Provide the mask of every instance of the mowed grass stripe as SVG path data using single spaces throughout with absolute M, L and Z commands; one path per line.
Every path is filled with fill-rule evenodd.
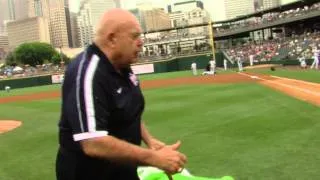
M 21 95 L 32 94 L 44 92 L 51 91 L 60 91 L 61 89 L 61 84 L 56 84 L 52 85 L 48 85 L 33 87 L 22 88 L 18 88 L 16 89 L 12 88 L 10 92 L 8 93 L 5 91 L 1 89 L 0 92 L 0 98 L 4 97 L 15 96 Z
M 220 177 L 226 175 L 231 175 L 237 179 L 259 179 L 263 180 L 274 179 L 280 180 L 295 179 L 319 179 L 318 170 L 320 166 L 320 161 L 317 155 L 320 144 L 318 140 L 318 134 L 320 127 L 318 119 L 320 115 L 319 108 L 257 84 L 243 83 L 241 84 L 181 86 L 177 87 L 145 90 L 146 108 L 143 117 L 152 134 L 168 143 L 172 143 L 179 139 L 183 141 L 181 149 L 188 157 L 189 161 L 186 168 L 196 175 L 211 177 Z M 57 146 L 57 125 L 60 113 L 60 99 L 54 100 L 45 100 L 21 103 L 0 104 L 0 110 L 1 118 L 23 120 L 23 126 L 11 132 L 0 136 L 0 152 L 1 156 L 0 171 L 0 179 L 31 179 L 35 180 L 54 179 L 54 164 Z
M 313 82 L 320 83 L 320 71 L 307 69 L 307 70 L 292 69 L 288 69 L 276 68 L 276 70 L 274 71 L 269 70 L 271 69 L 256 69 L 248 70 L 248 72 L 254 72 L 258 73 L 271 75 L 276 76 L 284 77 L 288 78 L 301 80 Z
M 0 179 L 16 180 L 17 179 L 33 179 L 37 180 L 46 179 L 54 179 L 54 167 L 55 157 L 58 145 L 57 137 L 57 132 L 58 130 L 57 125 L 59 118 L 60 104 L 60 100 L 46 100 L 42 101 L 36 101 L 24 103 L 20 103 L 0 104 L 1 119 L 15 119 L 20 120 L 23 122 L 22 126 L 10 132 L 0 135 L 0 152 L 1 156 L 0 171 Z
M 298 166 L 309 167 L 309 163 L 299 160 L 307 154 L 309 158 L 313 157 L 312 153 L 316 153 L 314 147 L 309 149 L 305 147 L 306 143 L 319 147 L 315 140 L 316 134 L 320 127 L 316 117 L 320 116 L 320 111 L 317 107 L 255 84 L 239 84 L 237 85 L 211 85 L 174 88 L 174 91 L 170 91 L 171 88 L 159 90 L 153 90 L 145 92 L 148 105 L 144 118 L 152 131 L 167 142 L 173 143 L 176 139 L 181 139 L 183 143 L 182 149 L 189 157 L 188 169 L 195 174 L 199 174 L 214 177 L 226 175 L 232 175 L 238 179 L 291 179 L 308 174 L 312 177 L 317 177 L 315 169 L 305 172 L 305 168 L 300 169 L 292 162 L 297 161 L 302 163 Z M 311 168 L 320 167 L 319 162 L 313 161 Z M 311 152 L 299 155 L 302 150 Z M 154 95 L 161 93 L 161 98 Z M 278 178 L 279 168 L 282 173 Z M 199 88 L 203 90 L 201 94 Z M 190 93 L 193 89 L 195 93 Z

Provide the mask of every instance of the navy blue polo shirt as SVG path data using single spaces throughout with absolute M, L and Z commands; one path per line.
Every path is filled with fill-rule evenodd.
M 137 178 L 136 171 L 136 167 L 120 164 L 86 156 L 81 149 L 79 141 L 91 138 L 106 136 L 110 135 L 136 145 L 141 145 L 141 117 L 144 107 L 144 99 L 140 89 L 138 79 L 133 73 L 130 68 L 121 69 L 121 73 L 117 72 L 113 66 L 101 50 L 94 44 L 89 46 L 86 50 L 79 55 L 68 65 L 62 89 L 62 109 L 61 118 L 59 124 L 59 141 L 60 147 L 57 159 L 57 176 L 63 177 L 64 174 L 68 173 L 65 179 L 92 179 L 96 180 L 105 179 L 119 179 L 128 178 L 133 179 Z

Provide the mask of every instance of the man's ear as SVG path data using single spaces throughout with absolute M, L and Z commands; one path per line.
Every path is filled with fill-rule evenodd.
M 116 42 L 116 38 L 115 33 L 109 33 L 107 36 L 107 42 L 111 44 L 113 46 L 114 46 Z

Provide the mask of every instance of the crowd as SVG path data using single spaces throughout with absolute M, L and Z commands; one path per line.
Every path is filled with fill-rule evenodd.
M 297 59 L 299 55 L 303 55 L 306 59 L 311 59 L 313 56 L 313 52 L 315 48 L 320 49 L 320 32 L 314 32 L 312 33 L 306 33 L 302 35 L 295 35 L 289 38 L 284 38 L 286 39 L 281 38 L 272 40 L 265 40 L 258 44 L 254 41 L 248 42 L 226 50 L 226 53 L 229 58 L 233 60 L 240 56 L 243 61 L 249 61 L 252 55 L 255 61 L 269 61 L 273 59 Z
M 158 33 L 156 36 L 152 37 L 143 37 L 143 40 L 145 44 L 158 42 L 162 42 L 171 41 L 180 40 L 184 38 L 191 38 L 203 36 L 207 36 L 207 34 L 203 33 L 195 34 L 191 34 L 186 31 L 182 31 L 180 34 L 179 32 L 176 34 L 162 33 Z
M 303 52 L 307 59 L 312 57 L 312 49 L 319 44 L 319 33 L 306 33 L 302 35 L 294 35 L 289 38 L 278 38 L 274 40 L 267 40 L 258 43 L 253 41 L 242 44 L 241 47 L 234 47 L 226 51 L 228 55 L 233 59 L 237 56 L 241 56 L 243 60 L 248 60 L 250 55 L 254 55 L 255 61 L 268 61 L 274 58 L 280 59 L 287 58 L 296 58 Z M 224 26 L 215 29 L 216 33 L 230 31 L 244 27 L 248 28 L 249 27 L 272 22 L 288 18 L 302 15 L 320 10 L 320 3 L 315 3 L 315 4 L 301 8 L 293 9 L 281 12 L 266 13 L 260 17 L 257 17 L 244 20 Z M 167 58 L 181 54 L 188 54 L 196 52 L 207 51 L 211 50 L 208 43 L 200 48 L 196 47 L 197 45 L 189 50 L 183 52 L 176 48 L 168 51 L 160 48 L 159 50 L 145 51 L 140 55 L 142 61 L 147 60 L 155 60 L 161 58 Z M 144 38 L 145 43 L 163 42 L 164 44 L 169 41 L 182 39 L 183 38 L 190 38 L 200 36 L 206 36 L 206 34 L 188 34 L 187 31 L 182 31 L 176 35 L 171 35 L 168 33 L 164 33 L 152 38 Z
M 282 20 L 287 18 L 299 16 L 312 12 L 319 11 L 320 9 L 320 3 L 316 3 L 311 6 L 306 6 L 303 8 L 292 9 L 287 11 L 280 12 L 276 12 L 268 13 L 261 16 L 263 17 L 256 17 L 247 19 L 232 23 L 229 25 L 216 28 L 215 33 L 219 34 L 220 33 L 228 32 L 233 31 L 242 27 L 247 28 L 257 26 L 264 24 Z
M 28 66 L 30 65 L 20 66 L 16 65 L 8 66 L 4 66 L 0 68 L 0 79 L 16 78 L 27 77 L 37 76 L 47 74 L 52 74 L 62 72 L 64 72 L 64 68 L 58 65 L 54 65 L 50 63 L 50 64 L 37 65 L 36 67 Z

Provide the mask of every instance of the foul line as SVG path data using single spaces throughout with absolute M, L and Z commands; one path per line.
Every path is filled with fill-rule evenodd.
M 318 83 L 307 82 L 302 80 L 293 79 L 282 77 L 276 76 L 272 76 L 272 75 L 270 76 L 275 78 L 287 80 L 298 82 L 307 84 L 311 85 L 318 86 L 320 87 L 320 84 Z
M 289 85 L 283 83 L 275 82 L 274 81 L 265 79 L 257 76 L 253 76 L 243 73 L 238 73 L 238 74 L 250 77 L 251 78 L 253 78 L 263 80 L 271 83 L 281 85 L 279 86 L 284 86 L 286 87 L 295 89 L 303 92 L 306 93 L 312 94 L 316 96 L 320 96 L 320 93 L 316 93 L 312 91 L 305 89 L 300 88 L 295 86 Z

